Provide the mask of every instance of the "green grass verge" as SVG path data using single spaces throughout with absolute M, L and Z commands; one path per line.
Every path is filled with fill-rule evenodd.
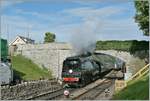
M 12 59 L 12 67 L 14 71 L 14 76 L 16 79 L 29 80 L 37 80 L 41 78 L 41 77 L 47 79 L 51 79 L 52 77 L 51 72 L 50 72 L 45 68 L 46 69 L 42 69 L 39 67 L 29 59 L 25 58 L 24 56 L 18 55 L 17 56 L 13 56 Z
M 149 98 L 149 75 L 146 75 L 144 76 L 139 79 L 129 82 L 127 87 L 121 91 L 117 92 L 114 96 L 113 99 L 116 100 L 148 100 Z

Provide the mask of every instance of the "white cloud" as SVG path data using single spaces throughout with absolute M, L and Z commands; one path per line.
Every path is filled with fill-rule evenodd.
M 50 20 L 50 16 L 52 15 L 48 14 L 42 14 L 38 12 L 32 12 L 34 11 L 30 12 L 32 11 L 26 11 L 22 9 L 17 9 L 15 10 L 18 15 L 21 14 L 25 15 L 32 16 L 44 19 L 45 20 Z
M 120 4 L 129 2 L 133 2 L 135 0 L 73 0 L 71 1 L 67 0 L 63 0 L 65 1 L 77 3 L 83 5 L 88 6 L 95 5 L 108 4 L 108 3 L 113 4 L 117 4 L 115 3 Z
M 64 14 L 66 13 L 60 11 L 60 12 L 51 13 L 51 12 L 44 13 L 40 13 L 36 11 L 29 11 L 21 9 L 16 9 L 15 12 L 17 15 L 24 16 L 24 15 L 29 17 L 28 18 L 28 19 L 33 18 L 35 18 L 32 20 L 36 20 L 40 22 L 38 23 L 45 21 L 47 25 L 48 24 L 50 23 L 52 26 L 50 26 L 50 27 L 54 26 L 52 27 L 56 26 L 61 25 L 65 23 L 67 23 L 72 20 L 72 16 L 68 16 Z
M 21 3 L 25 2 L 25 0 L 0 0 L 0 5 L 1 9 L 4 9 L 10 6 Z
M 13 16 L 3 15 L 1 18 L 1 29 L 3 30 L 1 30 L 3 37 L 7 38 L 7 33 L 9 32 L 10 37 L 11 39 L 9 40 L 13 40 L 16 36 L 16 35 L 20 35 L 27 36 L 28 31 L 30 32 L 30 36 L 32 36 L 32 38 L 36 39 L 36 40 L 40 38 L 37 38 L 42 36 L 40 35 L 44 33 L 39 33 L 46 30 L 47 29 L 48 29 L 47 25 L 42 24 L 37 21 L 37 22 L 35 21 L 26 19 L 20 16 Z
M 70 36 L 72 41 L 73 39 L 74 41 L 75 37 L 79 38 L 76 40 L 81 40 L 86 38 L 89 40 L 87 41 L 92 41 L 96 39 L 96 37 L 98 41 L 99 39 L 104 40 L 108 39 L 122 40 L 136 39 L 141 40 L 145 39 L 148 40 L 148 37 L 142 36 L 143 35 L 141 31 L 139 31 L 139 29 L 132 16 L 127 18 L 114 19 L 110 17 L 112 16 L 121 13 L 127 13 L 128 10 L 125 10 L 128 8 L 110 6 L 108 7 L 100 8 L 96 8 L 86 7 L 71 9 L 63 11 L 66 13 L 69 13 L 71 16 L 80 17 L 82 21 L 80 22 L 77 23 L 79 24 L 62 25 L 61 28 L 64 29 L 63 31 L 71 35 Z M 74 35 L 77 35 L 78 33 L 79 37 Z M 91 39 L 87 38 L 90 37 Z
M 96 18 L 95 17 L 101 18 L 105 18 L 113 15 L 116 14 L 123 12 L 124 12 L 125 9 L 124 8 L 120 8 L 111 6 L 107 7 L 99 8 L 85 7 L 84 7 L 72 9 L 66 10 L 63 12 L 67 13 L 71 14 L 69 15 L 75 16 L 87 18 L 91 17 L 94 18 L 92 17 Z
M 16 11 L 17 15 L 15 16 L 11 15 L 11 16 L 6 15 L 2 15 L 2 33 L 6 35 L 3 35 L 6 37 L 7 32 L 6 25 L 8 24 L 10 28 L 9 27 L 9 31 L 11 39 L 14 39 L 15 36 L 20 33 L 24 36 L 27 36 L 27 26 L 29 25 L 31 26 L 30 31 L 30 36 L 37 41 L 38 41 L 42 42 L 44 37 L 44 33 L 48 31 L 56 33 L 56 35 L 58 39 L 58 41 L 71 41 L 75 34 L 81 35 L 80 36 L 79 40 L 82 40 L 82 38 L 86 38 L 90 37 L 91 39 L 85 41 L 92 41 L 96 39 L 98 40 L 101 39 L 137 39 L 146 39 L 146 37 L 142 37 L 142 33 L 139 30 L 136 23 L 134 23 L 134 19 L 132 18 L 124 19 L 126 18 L 122 18 L 115 20 L 110 18 L 113 14 L 114 15 L 121 13 L 127 13 L 126 10 L 128 8 L 113 6 L 108 6 L 101 8 L 92 7 L 86 6 L 88 7 L 83 7 L 71 9 L 64 10 L 54 14 L 49 13 L 43 14 L 45 13 L 39 13 L 35 11 L 34 12 L 22 10 L 23 9 L 17 9 Z M 73 20 L 78 18 L 82 20 L 80 20 L 73 23 L 72 22 Z M 31 16 L 32 16 L 32 19 L 28 18 L 22 15 Z M 9 4 L 4 4 L 7 6 L 12 4 L 7 3 Z M 44 23 L 40 23 L 45 20 L 46 22 Z M 35 19 L 39 17 L 39 20 Z

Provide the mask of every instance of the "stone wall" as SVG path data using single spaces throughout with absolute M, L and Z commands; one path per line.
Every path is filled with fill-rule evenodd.
M 1 99 L 4 100 L 25 100 L 30 99 L 37 96 L 41 94 L 43 94 L 47 92 L 52 92 L 58 90 L 62 88 L 56 81 L 57 80 L 38 80 L 40 81 L 24 82 L 24 83 L 12 86 L 2 86 L 1 89 Z
M 18 45 L 17 50 L 17 54 L 21 54 L 26 57 L 30 59 L 37 64 L 42 68 L 47 68 L 47 69 L 52 71 L 52 73 L 53 77 L 58 78 L 60 79 L 61 77 L 62 65 L 65 58 L 71 56 L 73 54 L 71 45 L 66 43 L 50 43 L 46 44 L 36 44 Z

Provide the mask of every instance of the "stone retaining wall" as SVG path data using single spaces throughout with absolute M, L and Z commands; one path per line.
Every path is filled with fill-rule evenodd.
M 56 90 L 61 89 L 61 86 L 55 81 L 57 80 L 40 80 L 40 81 L 24 82 L 24 83 L 13 86 L 2 86 L 1 89 L 1 99 L 4 100 L 24 100 L 29 99 L 33 97 L 37 96 L 44 93 L 52 91 L 52 92 Z

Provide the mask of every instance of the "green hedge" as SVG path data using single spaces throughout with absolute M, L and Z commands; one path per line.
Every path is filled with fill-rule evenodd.
M 96 50 L 113 50 L 124 51 L 128 51 L 133 52 L 137 50 L 149 50 L 149 42 L 147 41 L 139 41 L 135 40 L 121 41 L 112 40 L 110 41 L 97 41 L 96 46 Z

